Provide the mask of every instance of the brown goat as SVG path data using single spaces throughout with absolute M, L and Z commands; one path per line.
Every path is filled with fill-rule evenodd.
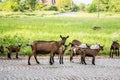
M 81 52 L 78 51 L 79 47 L 77 45 L 72 47 L 71 48 L 70 52 L 71 50 L 70 61 L 70 62 L 74 62 L 71 60 L 73 60 L 73 56 L 80 55 Z
M 116 56 L 119 56 L 119 51 L 120 45 L 117 41 L 113 41 L 113 42 L 110 48 L 110 57 L 114 58 L 113 57 L 113 54 L 116 54 Z
M 58 53 L 60 47 L 65 44 L 66 40 L 69 36 L 65 37 L 63 37 L 60 35 L 61 40 L 59 41 L 36 41 L 34 42 L 30 45 L 32 49 L 32 54 L 29 56 L 28 61 L 28 65 L 30 65 L 30 59 L 33 54 L 34 56 L 34 57 L 37 63 L 39 64 L 39 61 L 37 59 L 37 54 L 39 53 L 43 54 L 48 53 L 50 53 L 50 61 L 49 62 L 51 66 L 54 62 L 54 54 L 57 53 Z
M 62 64 L 63 64 L 63 56 L 65 52 L 67 49 L 67 48 L 70 44 L 66 45 L 65 45 L 59 48 L 59 53 L 58 51 L 59 55 L 59 63 Z
M 78 46 L 76 45 L 72 47 L 71 48 L 70 52 L 71 50 L 70 61 L 70 62 L 74 62 L 71 60 L 73 60 L 73 56 L 76 56 L 77 54 L 77 56 L 81 54 L 83 52 L 79 50 L 81 49 L 80 46 L 80 45 L 83 45 L 81 44 Z M 86 44 L 86 48 L 90 48 L 90 45 Z
M 97 54 L 101 51 L 99 50 L 103 50 L 103 46 L 100 46 L 99 44 L 99 49 L 93 49 L 85 48 L 87 49 L 80 49 L 80 53 L 81 51 L 82 50 L 81 57 L 81 62 L 82 64 L 86 64 L 85 59 L 86 56 L 91 57 L 93 57 L 92 62 L 93 65 L 95 65 L 95 56 L 97 56 Z
M 4 53 L 4 48 L 1 44 L 0 48 L 0 52 L 3 53 Z
M 7 57 L 11 59 L 11 54 L 12 52 L 16 52 L 16 57 L 18 60 L 18 52 L 20 51 L 22 44 L 21 45 L 15 46 L 11 45 L 5 48 L 9 49 L 8 50 L 8 52 Z
M 71 47 L 76 46 L 77 45 L 78 47 L 81 43 L 81 42 L 77 40 L 73 40 L 71 43 Z

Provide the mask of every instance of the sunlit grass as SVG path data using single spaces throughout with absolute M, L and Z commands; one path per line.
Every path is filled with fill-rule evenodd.
M 26 47 L 27 42 L 28 43 L 31 43 L 36 40 L 47 40 L 45 41 L 54 40 L 60 40 L 59 35 L 67 36 L 68 35 L 70 36 L 67 41 L 66 44 L 67 44 L 73 40 L 73 39 L 77 39 L 83 43 L 94 44 L 95 44 L 98 42 L 104 45 L 104 52 L 103 50 L 102 54 L 109 54 L 109 49 L 112 42 L 112 40 L 118 40 L 120 43 L 120 36 L 118 36 L 117 38 L 113 38 L 114 35 L 118 34 L 120 35 L 120 19 L 119 15 L 118 17 L 102 17 L 99 19 L 96 18 L 95 14 L 90 14 L 84 13 L 86 14 L 86 18 L 85 15 L 81 16 L 78 12 L 78 15 L 75 17 L 69 17 L 53 16 L 55 17 L 47 16 L 39 16 L 33 15 L 29 17 L 25 17 L 19 13 L 19 17 L 1 17 L 0 20 L 0 44 L 3 44 L 5 47 L 9 45 L 16 45 L 20 43 L 23 43 L 23 48 L 22 46 L 21 54 L 26 52 L 28 53 L 32 52 L 31 51 L 30 47 Z M 95 26 L 99 26 L 102 28 L 99 30 L 94 30 L 91 28 Z M 7 40 L 4 43 L 3 39 Z M 13 14 L 12 16 L 15 14 L 11 13 Z M 103 14 L 101 15 L 103 16 Z M 21 16 L 23 17 L 20 17 Z

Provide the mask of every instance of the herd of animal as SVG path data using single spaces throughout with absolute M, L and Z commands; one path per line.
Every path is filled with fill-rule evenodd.
M 50 53 L 50 58 L 49 62 L 51 66 L 54 62 L 54 58 L 55 54 L 58 54 L 59 56 L 59 63 L 62 64 L 63 64 L 63 58 L 64 54 L 67 49 L 68 46 L 72 46 L 71 47 L 69 51 L 71 52 L 70 57 L 70 62 L 74 62 L 71 60 L 73 60 L 73 56 L 80 55 L 81 57 L 81 62 L 82 64 L 86 64 L 85 57 L 92 57 L 92 64 L 95 65 L 95 56 L 97 56 L 100 51 L 103 50 L 104 45 L 103 47 L 101 44 L 97 43 L 93 45 L 85 44 L 82 43 L 78 40 L 74 40 L 67 45 L 65 45 L 65 43 L 68 37 L 69 39 L 69 36 L 64 37 L 60 35 L 61 40 L 59 41 L 35 41 L 30 44 L 26 44 L 26 46 L 30 46 L 32 50 L 32 52 L 29 56 L 28 61 L 28 65 L 31 65 L 30 60 L 33 55 L 35 59 L 37 64 L 39 64 L 39 61 L 37 59 L 37 54 L 46 54 Z M 119 56 L 120 43 L 119 45 L 118 41 L 113 41 L 113 43 L 112 43 L 110 48 L 110 52 L 109 56 L 112 58 L 113 58 L 113 54 L 116 54 L 116 56 Z M 10 60 L 11 58 L 11 54 L 12 52 L 16 52 L 16 57 L 18 60 L 18 51 L 19 53 L 22 45 L 22 44 L 17 46 L 11 45 L 5 48 L 9 49 L 8 50 L 7 56 Z M 2 53 L 4 52 L 4 48 L 1 44 L 0 48 L 0 52 Z

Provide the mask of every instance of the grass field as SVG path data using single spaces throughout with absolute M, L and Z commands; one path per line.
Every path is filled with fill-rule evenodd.
M 109 49 L 112 42 L 112 40 L 118 40 L 120 43 L 120 14 L 109 14 L 103 13 L 101 14 L 99 19 L 96 18 L 97 14 L 79 13 L 76 14 L 76 16 L 66 16 L 68 17 L 63 16 L 59 16 L 53 15 L 57 13 L 51 13 L 48 15 L 44 13 L 43 14 L 35 12 L 33 13 L 6 13 L 0 12 L 0 44 L 4 45 L 4 47 L 8 46 L 9 45 L 16 45 L 22 43 L 23 43 L 23 45 L 20 54 L 26 53 L 28 54 L 31 52 L 31 48 L 26 46 L 27 43 L 31 43 L 36 40 L 47 40 L 45 41 L 54 40 L 60 40 L 59 35 L 67 36 L 68 35 L 70 36 L 67 41 L 66 44 L 67 44 L 73 40 L 73 39 L 77 39 L 83 43 L 94 44 L 95 44 L 98 42 L 104 45 L 104 51 L 102 51 L 100 55 L 108 55 L 109 53 Z M 94 30 L 91 28 L 95 26 L 99 26 L 102 28 L 99 30 Z M 5 48 L 5 55 L 7 50 Z M 66 53 L 69 54 L 69 52 Z M 4 40 L 5 38 L 5 42 Z

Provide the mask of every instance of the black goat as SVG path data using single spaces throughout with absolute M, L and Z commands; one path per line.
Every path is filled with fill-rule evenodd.
M 113 54 L 116 54 L 116 56 L 119 56 L 119 51 L 120 45 L 117 41 L 113 41 L 113 42 L 110 48 L 110 52 L 109 56 L 113 58 Z

